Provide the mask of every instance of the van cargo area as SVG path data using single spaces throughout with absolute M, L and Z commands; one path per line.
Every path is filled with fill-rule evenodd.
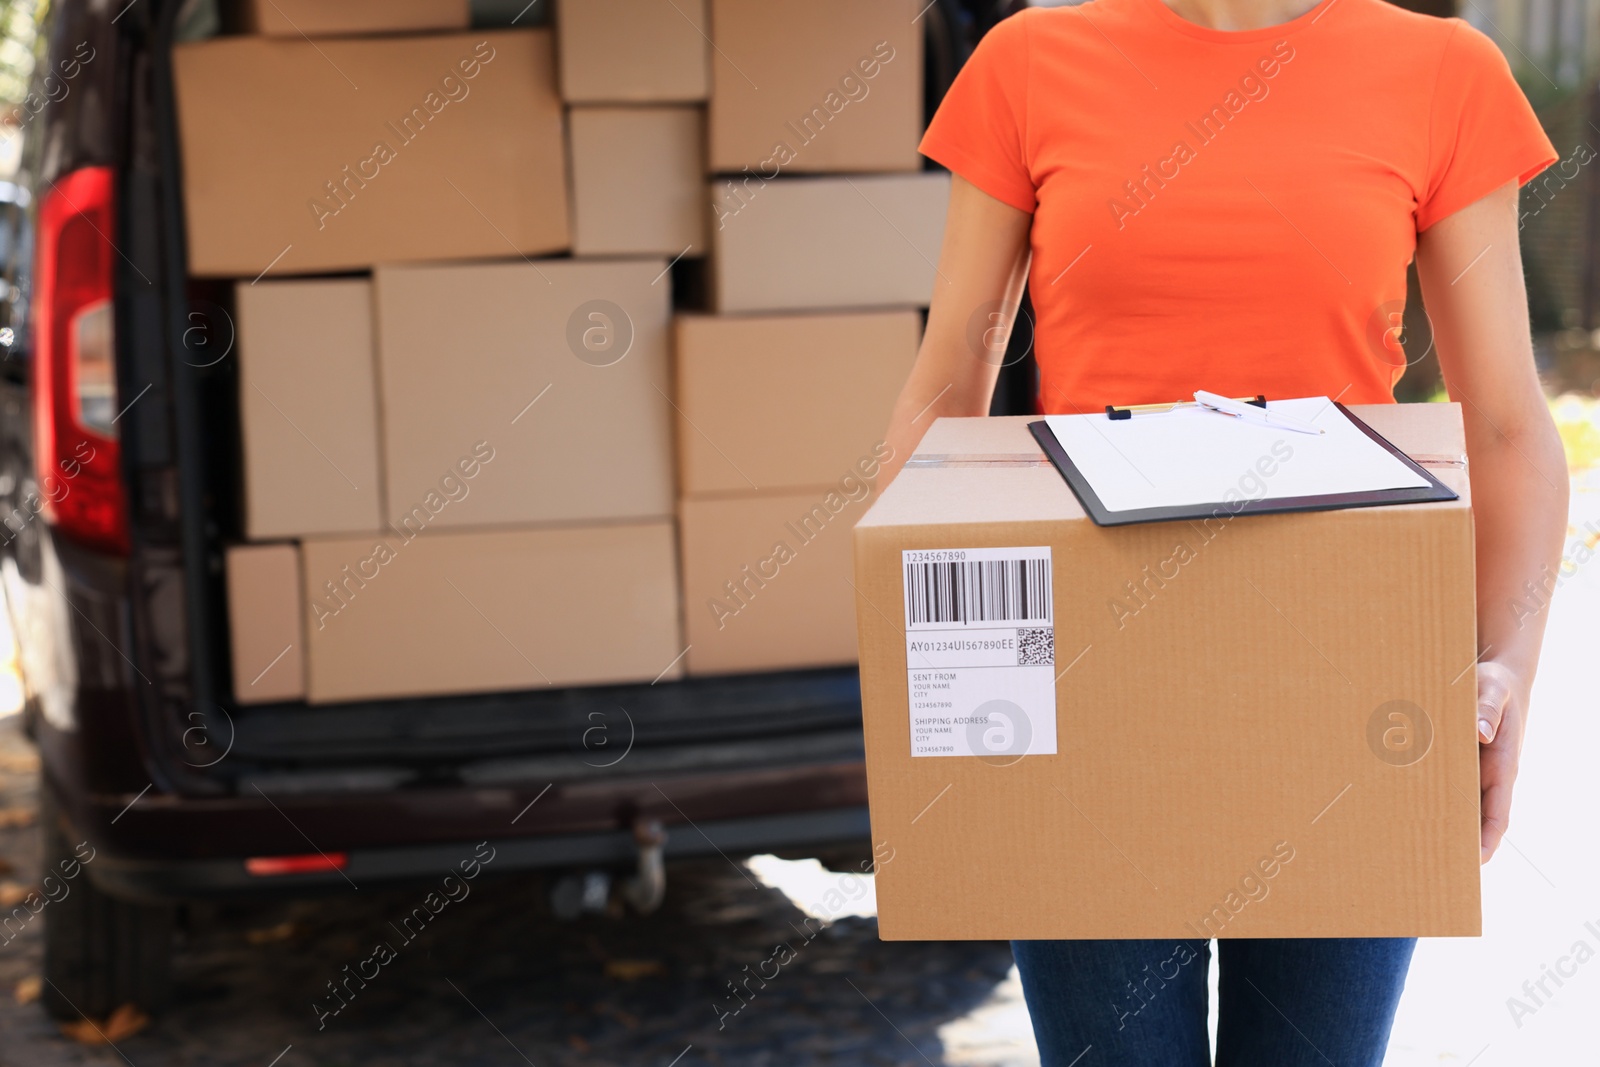
M 948 181 L 942 174 L 866 173 L 857 182 L 874 196 L 912 190 L 890 221 L 858 201 L 849 225 L 907 231 L 843 235 L 875 255 L 857 292 L 839 271 L 860 257 L 816 251 L 782 300 L 752 279 L 782 262 L 807 206 L 854 196 L 841 173 L 909 171 L 923 118 L 961 62 L 955 3 L 896 2 L 848 13 L 854 37 L 892 36 L 894 47 L 801 34 L 814 66 L 878 96 L 839 118 L 804 163 L 749 203 L 736 233 L 713 242 L 722 187 L 703 140 L 731 161 L 774 114 L 709 76 L 710 38 L 669 21 L 660 70 L 612 62 L 582 6 L 558 32 L 545 12 L 457 2 L 321 5 L 150 0 L 118 9 L 67 0 L 43 16 L 40 71 L 70 78 L 72 90 L 29 119 L 17 180 L 2 205 L 9 301 L 0 305 L 0 506 L 8 517 L 0 574 L 20 645 L 26 728 L 40 751 L 47 863 L 93 847 L 80 892 L 48 915 L 44 1006 L 65 1019 L 163 1003 L 174 918 L 184 902 L 426 877 L 485 840 L 498 852 L 493 870 L 634 871 L 634 907 L 660 902 L 663 860 L 772 853 L 871 864 L 847 531 L 865 507 L 887 412 L 919 338 Z M 815 464 L 755 440 L 749 415 L 788 389 L 788 423 L 828 443 Z M 741 344 L 816 376 L 851 371 L 846 404 L 813 379 L 791 389 L 777 364 L 737 373 Z M 761 485 L 699 436 L 693 412 L 750 443 Z M 640 147 L 666 168 L 648 189 L 623 168 L 615 131 L 647 130 Z M 815 93 L 804 72 L 778 64 L 767 74 L 785 107 Z M 762 4 L 717 1 L 760 52 Z M 778 539 L 793 542 L 799 562 L 752 580 Z M 856 344 L 811 368 L 804 350 L 833 336 Z M 1001 396 L 1026 396 L 1031 363 L 1008 366 Z M 724 324 L 717 303 L 792 316 Z M 672 372 L 679 323 L 696 339 L 693 364 Z M 367 148 L 379 129 L 399 156 L 374 159 Z M 649 51 L 642 22 L 618 46 Z M 778 329 L 788 348 L 739 339 Z

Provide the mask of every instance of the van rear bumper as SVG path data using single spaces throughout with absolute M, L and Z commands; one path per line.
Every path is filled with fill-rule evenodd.
M 344 869 L 262 877 L 251 875 L 240 859 L 155 862 L 98 857 L 86 869 L 94 869 L 96 887 L 116 896 L 147 901 L 305 893 L 438 877 L 459 871 L 461 862 L 488 855 L 477 840 L 403 848 L 359 849 L 350 852 Z M 733 860 L 753 853 L 815 846 L 819 848 L 868 841 L 870 831 L 866 806 L 750 818 L 718 820 L 670 827 L 663 851 L 667 860 L 720 855 Z M 494 858 L 484 868 L 496 874 L 546 869 L 622 867 L 632 865 L 638 852 L 631 831 L 487 840 Z
M 667 830 L 666 856 L 739 855 L 804 847 L 862 844 L 869 840 L 864 765 L 858 760 L 685 774 L 532 784 L 513 788 L 407 788 L 364 795 L 273 795 L 257 788 L 230 798 L 194 798 L 168 795 L 96 796 L 77 812 L 75 838 L 87 838 L 98 854 L 84 869 L 108 893 L 132 898 L 173 899 L 219 895 L 298 892 L 326 886 L 392 881 L 446 874 L 485 840 L 495 849 L 494 871 L 630 864 L 637 853 L 631 828 L 642 819 L 658 820 Z M 254 875 L 245 868 L 248 857 L 320 855 L 344 854 L 345 867 L 291 874 Z

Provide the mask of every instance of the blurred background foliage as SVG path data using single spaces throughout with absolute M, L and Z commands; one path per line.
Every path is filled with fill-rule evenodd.
M 0 103 L 12 108 L 21 103 L 27 95 L 31 76 L 42 47 L 37 31 L 40 21 L 48 9 L 49 0 L 0 0 Z

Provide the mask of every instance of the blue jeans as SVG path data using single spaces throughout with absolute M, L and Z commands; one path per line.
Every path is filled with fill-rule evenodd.
M 1219 942 L 1219 1013 L 1216 1067 L 1381 1067 L 1392 1022 L 1415 945 L 1415 939 L 1230 939 Z M 1210 1067 L 1207 1013 L 1210 942 L 1198 940 L 1115 940 L 1111 941 L 1015 941 L 1012 945 L 1044 1067 Z

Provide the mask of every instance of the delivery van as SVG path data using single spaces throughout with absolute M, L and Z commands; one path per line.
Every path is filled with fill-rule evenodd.
M 858 864 L 870 861 L 858 680 L 853 667 L 455 696 L 383 699 L 310 706 L 299 700 L 240 705 L 233 698 L 223 552 L 241 535 L 238 364 L 230 355 L 233 288 L 189 277 L 171 65 L 174 37 L 211 6 L 170 0 L 104 4 L 64 0 L 42 8 L 31 94 L 14 115 L 24 147 L 16 183 L 0 187 L 0 575 L 20 645 L 26 727 L 42 754 L 42 869 L 61 887 L 37 915 L 45 930 L 44 1003 L 55 1016 L 103 1016 L 124 1003 L 157 1010 L 165 997 L 175 922 L 184 901 L 240 894 L 301 894 L 436 874 L 492 848 L 494 873 L 544 870 L 583 888 L 558 899 L 570 911 L 603 902 L 607 877 L 643 908 L 659 900 L 670 859 L 770 852 Z M 934 0 L 924 15 L 930 108 L 995 5 Z

